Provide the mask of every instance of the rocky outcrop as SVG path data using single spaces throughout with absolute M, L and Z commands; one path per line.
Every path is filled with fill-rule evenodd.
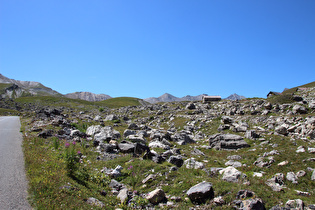
M 57 96 L 61 96 L 61 94 L 56 91 L 55 91 L 50 88 L 45 86 L 38 82 L 28 81 L 21 81 L 7 78 L 1 74 L 0 75 L 0 83 L 11 84 L 13 85 L 8 88 L 7 88 L 6 92 L 4 96 L 6 96 L 10 98 L 17 98 L 22 96 L 23 95 L 34 95 Z
M 87 128 L 86 134 L 94 137 L 94 141 L 97 142 L 97 145 L 102 142 L 106 141 L 108 142 L 111 140 L 119 139 L 120 137 L 120 133 L 112 128 L 111 126 L 107 126 L 103 127 L 99 125 L 95 126 L 91 126 Z
M 3 92 L 0 96 L 0 98 L 18 98 L 22 96 L 24 94 L 28 92 L 17 85 L 15 84 L 13 84 L 9 86 L 10 87 L 5 88 Z
M 241 136 L 232 134 L 222 134 L 218 133 L 220 134 L 216 134 L 209 137 L 209 143 L 211 148 L 214 148 L 218 150 L 223 149 L 230 150 L 234 150 L 242 148 L 249 147 L 249 146 Z

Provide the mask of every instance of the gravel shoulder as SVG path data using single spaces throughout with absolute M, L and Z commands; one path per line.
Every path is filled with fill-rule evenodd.
M 28 186 L 25 171 L 24 161 L 22 149 L 22 136 L 20 132 L 20 128 L 21 126 L 19 117 L 0 117 L 0 209 L 31 209 L 31 208 L 27 200 L 27 192 Z

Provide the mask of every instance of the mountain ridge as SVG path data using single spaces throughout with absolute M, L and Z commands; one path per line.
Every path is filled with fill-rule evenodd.
M 79 99 L 93 102 L 97 101 L 101 101 L 106 100 L 112 98 L 111 96 L 104 94 L 97 94 L 89 92 L 75 92 L 73 93 L 69 93 L 64 95 L 65 97 L 75 99 Z
M 59 96 L 63 95 L 54 90 L 41 84 L 42 83 L 31 81 L 22 81 L 8 78 L 0 74 L 0 83 L 9 85 L 9 86 L 5 88 L 2 92 L 1 97 L 5 98 L 6 97 L 12 98 L 16 98 L 27 95 L 38 95 L 55 96 Z M 13 84 L 11 85 L 8 84 Z
M 186 96 L 180 98 L 172 95 L 168 93 L 166 93 L 158 97 L 152 97 L 144 99 L 143 100 L 148 102 L 151 103 L 167 102 L 182 101 L 201 101 L 203 96 L 207 96 L 207 94 L 203 94 L 195 96 L 186 95 Z
M 44 85 L 39 82 L 33 81 L 24 81 L 12 79 L 6 77 L 0 74 L 0 84 L 3 84 L 0 89 L 0 97 L 4 98 L 7 97 L 12 98 L 16 98 L 24 96 L 60 96 L 69 98 L 74 99 L 79 99 L 93 102 L 106 100 L 112 98 L 110 95 L 104 94 L 97 94 L 90 92 L 83 91 L 64 94 L 62 94 Z M 143 99 L 143 100 L 153 104 L 155 103 L 164 102 L 187 101 L 201 101 L 203 96 L 207 96 L 207 94 L 202 94 L 195 96 L 187 95 L 183 97 L 177 97 L 169 93 L 166 93 L 158 97 L 151 97 Z M 241 100 L 247 97 L 239 95 L 235 93 L 227 97 L 222 99 L 229 100 Z M 303 87 L 303 85 L 299 86 L 289 89 L 285 89 L 282 93 L 293 92 L 299 87 Z M 309 83 L 304 85 L 305 86 L 311 86 L 314 82 Z
M 37 95 L 58 96 L 62 96 L 73 99 L 79 99 L 93 102 L 106 100 L 112 98 L 112 97 L 106 94 L 97 94 L 90 92 L 83 91 L 64 94 L 61 94 L 54 90 L 50 88 L 45 86 L 39 82 L 31 81 L 22 81 L 8 78 L 0 74 L 0 83 L 7 84 L 13 84 L 9 86 L 6 85 L 0 96 L 4 98 L 6 97 L 13 98 L 17 98 L 22 96 Z M 195 96 L 187 95 L 183 97 L 177 97 L 168 93 L 166 93 L 158 97 L 151 97 L 143 99 L 143 100 L 152 104 L 162 102 L 187 101 L 201 101 L 203 96 L 207 96 L 207 94 L 203 94 Z M 225 99 L 234 100 L 239 100 L 245 98 L 244 96 L 240 96 L 236 94 L 233 94 Z
M 151 103 L 167 102 L 182 101 L 201 101 L 204 95 L 205 96 L 209 96 L 206 94 L 201 94 L 196 96 L 192 96 L 188 95 L 180 98 L 172 95 L 168 93 L 166 93 L 158 97 L 152 97 L 144 99 L 143 100 L 148 102 Z M 232 100 L 239 100 L 247 98 L 244 96 L 239 95 L 235 93 L 233 94 L 232 94 L 226 98 L 223 99 Z

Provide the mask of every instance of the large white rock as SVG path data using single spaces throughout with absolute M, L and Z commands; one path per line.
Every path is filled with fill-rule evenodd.
M 308 152 L 314 154 L 315 152 L 315 148 L 308 147 Z
M 86 131 L 86 134 L 92 136 L 96 134 L 97 133 L 101 132 L 102 126 L 100 125 L 96 125 L 92 126 L 89 126 Z
M 185 165 L 187 169 L 202 169 L 204 168 L 204 164 L 201 162 L 196 161 L 194 158 L 189 158 L 191 159 L 188 159 L 184 161 L 184 165 Z
M 242 163 L 238 161 L 232 160 L 230 160 L 224 164 L 227 166 L 232 166 L 236 168 L 241 167 L 242 167 Z
M 290 181 L 295 184 L 299 183 L 297 182 L 298 178 L 294 172 L 288 172 L 286 176 L 286 179 Z
M 224 174 L 223 175 L 222 179 L 229 182 L 238 182 L 241 177 L 245 177 L 246 175 L 239 171 L 235 168 L 231 166 L 230 166 L 226 168 L 221 170 L 222 171 L 219 171 L 220 174 Z
M 147 200 L 149 200 L 149 202 L 153 204 L 157 204 L 161 202 L 166 199 L 166 197 L 164 191 L 161 189 L 157 189 L 153 191 L 152 191 L 149 193 L 148 194 L 146 197 Z
M 149 143 L 149 147 L 152 148 L 161 148 L 165 150 L 169 150 L 170 148 L 170 146 L 166 145 L 159 141 L 153 141 Z
M 94 134 L 94 139 L 101 142 L 102 141 L 114 139 L 118 139 L 120 138 L 120 134 L 119 132 L 115 130 L 110 126 L 101 127 L 100 125 L 95 125 L 97 126 L 92 126 L 88 127 L 86 134 L 93 136 Z

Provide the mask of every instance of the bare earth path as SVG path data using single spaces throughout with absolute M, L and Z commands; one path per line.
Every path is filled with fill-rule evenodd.
M 19 117 L 0 117 L 0 209 L 6 210 L 9 209 L 31 209 L 31 208 L 27 201 L 27 182 L 25 172 L 24 161 L 22 149 L 22 136 L 20 132 L 20 121 Z

